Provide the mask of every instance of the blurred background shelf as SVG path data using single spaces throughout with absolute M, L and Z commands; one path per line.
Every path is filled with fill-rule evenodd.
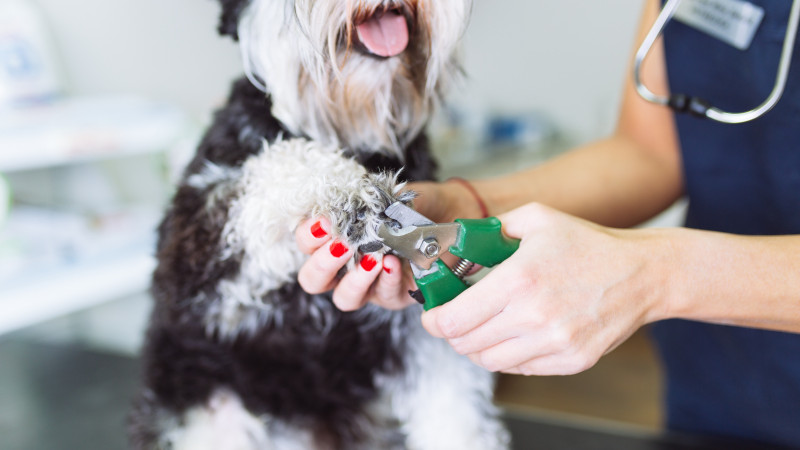
M 6 333 L 40 323 L 113 300 L 123 298 L 146 291 L 156 262 L 148 250 L 128 254 L 116 255 L 110 258 L 83 263 L 55 266 L 28 277 L 24 282 L 0 288 L 0 334 Z
M 13 201 L 0 224 L 0 335 L 116 300 L 146 292 L 154 265 L 155 229 L 170 191 L 168 153 L 191 133 L 190 121 L 180 109 L 167 103 L 130 95 L 100 95 L 51 99 L 0 111 L 0 172 L 7 177 Z
M 163 151 L 180 139 L 187 126 L 187 118 L 179 109 L 166 103 L 153 101 L 130 95 L 64 98 L 41 102 L 27 106 L 0 111 L 0 172 L 15 172 L 53 166 L 86 162 L 98 159 L 116 158 Z

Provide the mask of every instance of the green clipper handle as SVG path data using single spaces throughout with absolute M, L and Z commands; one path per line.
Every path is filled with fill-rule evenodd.
M 504 261 L 514 253 L 519 247 L 520 241 L 509 238 L 502 233 L 502 224 L 495 216 L 484 219 L 456 219 L 461 226 L 456 243 L 449 248 L 450 253 L 456 256 L 486 267 L 492 267 Z M 447 303 L 469 287 L 465 281 L 455 275 L 441 260 L 436 260 L 438 271 L 432 274 L 417 280 L 417 284 L 425 299 L 424 310 L 428 310 Z

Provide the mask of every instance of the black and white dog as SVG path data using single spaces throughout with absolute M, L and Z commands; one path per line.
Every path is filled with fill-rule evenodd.
M 460 74 L 454 54 L 471 10 L 470 0 L 222 0 L 221 32 L 239 40 L 248 77 L 235 82 L 227 105 L 219 111 L 188 168 L 161 227 L 152 292 L 156 301 L 144 352 L 144 387 L 130 418 L 131 443 L 139 449 L 385 449 L 506 449 L 509 439 L 491 402 L 493 377 L 421 329 L 418 307 L 393 313 L 373 306 L 345 314 L 334 307 L 329 295 L 308 295 L 298 285 L 295 276 L 305 258 L 295 246 L 293 230 L 304 218 L 324 214 L 331 218 L 334 233 L 345 237 L 347 245 L 372 251 L 382 247 L 375 231 L 388 204 L 412 199 L 401 191 L 403 181 L 432 179 L 435 167 L 422 130 L 444 87 Z

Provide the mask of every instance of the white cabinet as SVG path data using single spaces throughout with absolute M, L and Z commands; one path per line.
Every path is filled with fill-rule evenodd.
M 166 200 L 166 192 L 159 194 L 152 184 L 168 185 L 166 167 L 147 167 L 167 164 L 166 153 L 189 134 L 190 126 L 184 114 L 172 106 L 135 97 L 119 96 L 60 100 L 56 102 L 23 110 L 0 112 L 0 171 L 9 181 L 14 200 L 5 222 L 0 224 L 0 334 L 111 300 L 146 291 L 154 265 L 155 227 Z M 105 192 L 122 186 L 129 192 L 139 193 L 138 198 Z M 30 201 L 30 197 L 49 198 L 43 202 Z

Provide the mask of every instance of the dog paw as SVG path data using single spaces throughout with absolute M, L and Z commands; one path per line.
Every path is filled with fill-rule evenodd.
M 384 212 L 392 203 L 399 202 L 409 205 L 416 195 L 413 191 L 402 191 L 404 184 L 397 183 L 396 176 L 388 173 L 371 173 L 362 177 L 355 190 L 348 195 L 346 201 L 332 211 L 330 217 L 334 227 L 345 240 L 362 254 L 387 251 L 377 233 L 379 228 L 383 223 L 391 221 Z

